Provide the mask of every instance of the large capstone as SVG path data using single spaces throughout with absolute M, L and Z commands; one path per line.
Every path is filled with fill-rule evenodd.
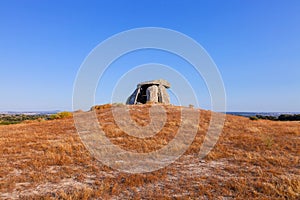
M 144 104 L 148 102 L 155 103 L 159 103 L 168 104 L 170 103 L 170 99 L 169 94 L 168 94 L 166 89 L 171 87 L 170 83 L 165 80 L 154 80 L 152 81 L 148 81 L 140 83 L 137 85 L 137 89 L 131 94 L 127 100 L 126 104 Z

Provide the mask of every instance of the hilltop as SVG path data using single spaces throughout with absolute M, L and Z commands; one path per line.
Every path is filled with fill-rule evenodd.
M 113 198 L 117 199 L 140 198 L 167 198 L 233 199 L 300 199 L 300 123 L 262 120 L 250 120 L 249 118 L 230 115 L 226 115 L 226 122 L 217 144 L 213 150 L 203 159 L 198 158 L 198 154 L 206 132 L 208 128 L 211 115 L 211 111 L 199 110 L 201 114 L 197 134 L 192 144 L 183 156 L 170 165 L 157 171 L 143 174 L 131 174 L 120 172 L 103 165 L 89 154 L 77 134 L 73 118 L 69 117 L 48 121 L 35 121 L 28 123 L 0 126 L 0 198 L 5 199 L 41 199 L 76 199 Z M 142 140 L 127 135 L 118 128 L 111 113 L 110 105 L 94 107 L 99 122 L 112 142 L 125 150 L 137 152 L 150 152 L 161 148 L 173 139 L 176 131 L 180 126 L 180 106 L 165 106 L 167 113 L 167 122 L 164 128 L 154 137 Z M 141 125 L 149 123 L 149 105 L 132 105 L 130 111 L 131 117 Z

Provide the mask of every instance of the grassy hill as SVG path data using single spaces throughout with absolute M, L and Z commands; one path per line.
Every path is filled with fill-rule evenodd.
M 227 115 L 224 128 L 216 146 L 204 159 L 199 159 L 198 154 L 206 132 L 208 128 L 211 115 L 210 111 L 201 110 L 199 128 L 195 139 L 185 154 L 169 166 L 154 172 L 142 174 L 133 174 L 123 173 L 103 165 L 91 156 L 82 143 L 76 131 L 73 118 L 69 117 L 48 121 L 35 121 L 28 123 L 0 126 L 0 199 L 74 199 L 117 198 L 121 199 L 136 198 L 194 199 L 296 199 L 300 199 L 300 123 L 262 120 L 255 121 L 242 117 Z M 161 148 L 173 139 L 176 132 L 180 125 L 180 116 L 179 107 L 173 106 L 166 106 L 167 114 L 167 124 L 156 136 L 142 140 L 125 134 L 115 123 L 109 105 L 95 107 L 99 122 L 112 142 L 124 149 L 137 152 L 150 152 Z M 136 105 L 131 107 L 131 117 L 141 125 L 149 123 L 149 105 Z

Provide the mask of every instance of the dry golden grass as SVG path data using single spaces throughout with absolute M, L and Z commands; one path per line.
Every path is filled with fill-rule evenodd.
M 71 118 L 4 126 L 0 126 L 0 198 L 5 199 L 106 199 L 112 198 L 129 199 L 162 199 L 196 199 L 300 199 L 300 122 L 279 122 L 262 120 L 254 121 L 241 117 L 227 115 L 224 129 L 215 148 L 202 160 L 196 156 L 199 151 L 209 124 L 211 112 L 202 110 L 197 136 L 187 152 L 179 159 L 167 167 L 154 172 L 143 174 L 128 174 L 117 171 L 103 165 L 89 155 L 76 132 L 73 119 Z M 149 152 L 161 148 L 173 139 L 180 125 L 180 108 L 173 106 L 165 106 L 168 118 L 165 127 L 154 137 L 143 139 L 136 138 L 128 135 L 118 128 L 113 119 L 109 104 L 95 108 L 101 125 L 112 142 L 127 150 L 139 152 Z M 149 105 L 132 106 L 130 112 L 133 119 L 143 126 L 149 123 Z

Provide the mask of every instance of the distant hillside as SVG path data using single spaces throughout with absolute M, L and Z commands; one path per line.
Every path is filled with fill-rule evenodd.
M 265 116 L 272 116 L 277 117 L 281 115 L 291 115 L 300 114 L 299 112 L 227 112 L 227 114 L 235 115 L 238 116 L 242 116 L 249 117 L 258 115 Z
M 62 118 L 73 115 L 72 114 L 72 113 L 64 111 L 65 112 L 50 112 L 44 111 L 46 112 L 35 113 L 37 112 L 20 112 L 22 113 L 16 112 L 8 112 L 5 114 L 0 114 L 0 125 L 4 125 L 17 124 L 27 122 L 25 123 L 36 121 L 40 121 L 51 120 L 59 118 Z
M 0 111 L 0 114 L 15 115 L 44 115 L 55 114 L 61 111 L 59 110 L 54 110 L 52 111 Z
M 227 112 L 227 114 L 232 114 L 232 115 L 248 117 L 253 120 L 263 119 L 277 121 L 300 121 L 300 113 L 298 112 Z

